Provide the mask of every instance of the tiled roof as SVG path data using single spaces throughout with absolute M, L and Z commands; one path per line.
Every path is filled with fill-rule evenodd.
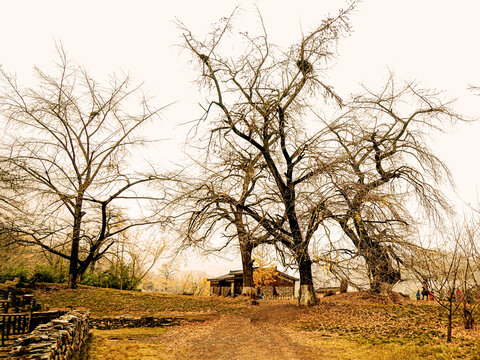
M 223 275 L 213 278 L 206 279 L 209 281 L 217 281 L 233 279 L 238 276 L 243 276 L 243 270 L 232 270 L 227 274 Z M 298 281 L 299 279 L 275 269 L 276 273 L 277 276 L 293 281 Z

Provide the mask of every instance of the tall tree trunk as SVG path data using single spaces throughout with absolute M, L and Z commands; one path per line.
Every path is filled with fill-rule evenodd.
M 298 301 L 300 305 L 308 306 L 317 305 L 317 300 L 313 284 L 313 279 L 311 267 L 312 262 L 308 254 L 304 253 L 297 258 L 298 265 L 299 271 L 300 282 L 299 297 L 299 301 Z
M 253 297 L 257 294 L 256 293 L 255 286 L 253 276 L 253 262 L 252 258 L 253 244 L 247 240 L 243 240 L 245 241 L 240 241 L 240 248 L 242 261 L 243 277 L 243 284 L 242 295 Z
M 242 295 L 250 296 L 252 298 L 256 296 L 256 292 L 253 277 L 253 267 L 252 252 L 254 247 L 253 243 L 249 240 L 248 235 L 243 224 L 243 218 L 242 220 L 243 213 L 240 211 L 235 211 L 235 222 L 240 248 L 242 262 L 243 278 L 243 282 Z
M 82 274 L 79 271 L 79 249 L 81 228 L 82 218 L 84 214 L 82 211 L 82 198 L 80 194 L 76 199 L 76 203 L 74 213 L 74 221 L 72 234 L 71 249 L 70 257 L 69 276 L 69 287 L 73 289 L 77 288 L 77 284 L 80 280 Z
M 452 342 L 452 337 L 453 319 L 453 312 L 451 306 L 449 312 L 448 316 L 447 333 L 447 342 L 450 343 Z
M 464 328 L 467 329 L 473 329 L 474 327 L 474 321 L 473 312 L 469 309 L 467 308 L 466 304 L 466 300 L 464 300 L 463 319 L 464 317 Z
M 356 215 L 354 220 L 355 230 L 350 228 L 346 218 L 338 218 L 337 221 L 345 233 L 352 241 L 359 253 L 365 260 L 370 280 L 370 288 L 373 292 L 386 295 L 401 278 L 399 270 L 394 268 L 392 259 L 390 258 L 386 249 L 379 242 L 372 238 L 366 228 L 364 223 L 361 219 L 360 213 L 355 210 Z

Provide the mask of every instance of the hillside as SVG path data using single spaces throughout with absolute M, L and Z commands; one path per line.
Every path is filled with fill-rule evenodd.
M 248 308 L 245 300 L 241 298 L 232 299 L 228 298 L 217 299 L 209 296 L 199 296 L 177 295 L 132 291 L 124 291 L 86 286 L 79 286 L 76 290 L 69 289 L 63 284 L 54 285 L 37 286 L 35 294 L 42 304 L 51 308 L 89 308 L 93 317 L 104 316 L 130 315 L 134 316 L 168 314 L 201 313 L 219 313 L 243 311 Z
M 250 306 L 245 298 L 202 297 L 165 295 L 83 287 L 73 291 L 57 285 L 37 289 L 37 294 L 43 302 L 51 307 L 89 307 L 93 316 L 113 315 L 210 314 L 199 322 L 184 322 L 179 326 L 164 328 L 150 328 L 107 330 L 93 330 L 87 353 L 90 359 L 144 359 L 148 358 L 171 359 L 218 359 L 227 357 L 233 359 L 387 359 L 480 359 L 480 330 L 464 330 L 460 318 L 456 318 L 452 345 L 445 342 L 446 326 L 446 316 L 434 302 L 404 300 L 397 297 L 386 298 L 365 293 L 351 293 L 323 298 L 317 307 L 298 307 L 294 301 L 260 301 L 260 306 Z

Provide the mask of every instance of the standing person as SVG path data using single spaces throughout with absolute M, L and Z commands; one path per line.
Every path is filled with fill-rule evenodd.
M 429 292 L 424 285 L 422 288 L 421 296 L 422 294 L 422 300 L 428 300 Z
M 417 301 L 421 299 L 421 294 L 419 289 L 417 289 L 416 297 Z

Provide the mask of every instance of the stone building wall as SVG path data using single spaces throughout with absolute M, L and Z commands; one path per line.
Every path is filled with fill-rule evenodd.
M 294 287 L 292 286 L 261 286 L 259 290 L 260 293 L 266 298 L 272 298 L 279 297 L 283 299 L 288 298 L 293 298 L 294 296 Z M 275 289 L 275 296 L 274 293 L 274 287 Z
M 80 351 L 88 336 L 89 328 L 89 311 L 77 311 L 73 310 L 48 323 L 37 326 L 31 333 L 15 340 L 13 348 L 9 355 L 10 358 L 21 359 L 41 359 L 52 360 L 61 359 L 68 360 L 72 358 L 74 354 Z
M 280 297 L 292 297 L 293 299 L 294 293 L 294 287 L 292 286 L 280 286 L 275 289 Z

